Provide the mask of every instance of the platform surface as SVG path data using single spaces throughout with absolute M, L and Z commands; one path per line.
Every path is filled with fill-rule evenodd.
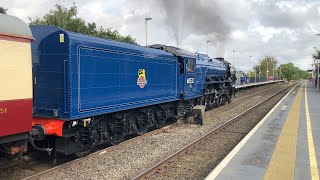
M 300 179 L 304 180 L 313 179 L 311 180 L 319 179 L 320 143 L 320 92 L 312 87 L 312 83 L 304 81 L 295 88 L 271 111 L 229 154 L 208 176 L 206 179 L 219 179 L 217 180 L 240 179 L 252 180 L 261 179 Z
M 241 85 L 239 84 L 236 85 L 236 89 L 240 89 L 252 87 L 257 86 L 269 84 L 280 82 L 284 82 L 284 80 L 276 80 L 274 81 L 267 81 L 263 82 L 251 83 Z

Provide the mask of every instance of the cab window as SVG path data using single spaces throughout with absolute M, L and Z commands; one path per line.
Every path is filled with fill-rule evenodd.
M 187 59 L 186 68 L 187 72 L 194 72 L 195 70 L 195 63 L 194 59 Z

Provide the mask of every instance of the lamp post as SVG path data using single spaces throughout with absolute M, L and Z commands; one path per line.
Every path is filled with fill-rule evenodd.
M 251 78 L 250 68 L 249 70 L 249 84 L 250 82 L 250 76 Z M 250 61 L 252 56 L 249 56 L 249 68 L 250 66 Z
M 318 80 L 317 78 L 318 85 L 317 83 L 317 89 L 320 89 L 319 83 L 320 85 L 319 81 L 320 77 L 319 79 L 320 72 L 319 74 L 319 67 L 320 63 L 318 58 L 318 63 L 317 70 L 318 78 L 317 76 Z
M 261 64 L 262 64 L 261 60 L 259 60 L 259 81 L 261 81 Z
M 153 18 L 148 17 L 146 18 L 145 19 L 145 35 L 146 47 L 147 45 L 147 22 Z
M 256 65 L 254 69 L 255 73 L 255 84 L 257 81 L 257 70 Z
M 280 64 L 280 69 L 278 70 L 280 70 L 279 74 L 280 76 L 280 80 L 282 80 L 282 66 Z
M 273 81 L 274 79 L 274 69 L 275 67 L 274 62 L 276 61 L 272 60 L 272 64 L 273 76 Z
M 269 81 L 269 74 L 268 63 L 268 59 L 267 61 L 267 81 Z
M 275 70 L 275 75 L 277 79 L 278 81 L 279 79 L 278 67 L 276 65 Z
M 314 78 L 315 74 L 315 67 L 316 69 L 315 62 L 315 58 L 313 58 L 313 63 L 311 64 L 312 68 L 312 78 Z M 312 47 L 315 48 L 317 47 Z
M 320 63 L 319 65 L 319 59 L 315 59 L 317 60 L 317 70 L 316 74 L 317 80 L 316 78 L 317 84 L 317 89 L 319 89 L 319 67 Z M 314 47 L 316 51 L 316 56 L 317 54 L 317 47 Z M 320 34 L 318 33 L 315 35 L 320 36 Z
M 319 80 L 319 75 L 320 75 L 319 71 L 320 67 L 319 69 L 320 63 L 320 59 L 316 59 L 317 67 L 317 73 L 316 71 L 317 76 L 316 74 L 317 80 L 317 89 L 320 89 Z
M 208 43 L 212 41 L 208 40 L 206 42 L 206 53 L 208 56 Z
M 315 68 L 313 63 L 311 64 L 312 70 L 312 79 L 314 76 L 314 68 Z
M 234 56 L 235 50 L 233 50 L 233 64 L 235 67 L 234 60 Z
M 318 81 L 319 78 L 317 79 L 316 80 L 318 73 L 316 72 L 317 68 L 316 62 L 317 58 L 315 56 L 314 60 L 314 64 L 313 62 L 314 66 L 312 73 L 313 71 L 312 75 L 313 74 L 312 76 L 314 76 L 311 78 L 315 77 L 314 81 L 315 79 L 314 84 L 316 81 L 318 85 L 319 84 Z M 317 47 L 313 47 L 315 51 L 316 55 L 317 53 Z M 318 35 L 320 34 L 315 34 Z

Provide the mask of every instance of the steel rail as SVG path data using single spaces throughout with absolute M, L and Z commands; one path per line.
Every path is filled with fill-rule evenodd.
M 92 153 L 87 156 L 80 158 L 75 159 L 54 167 L 41 172 L 39 172 L 35 174 L 25 178 L 22 179 L 24 180 L 37 179 L 42 177 L 43 176 L 51 173 L 60 169 L 61 169 L 69 167 L 78 162 L 80 162 L 92 157 L 98 156 L 104 154 L 105 154 L 109 151 L 111 151 L 119 147 L 117 146 L 111 146 L 106 148 L 105 148 Z M 169 125 L 161 128 L 160 129 L 156 129 L 147 133 L 143 135 L 144 137 L 147 136 L 155 134 L 169 128 L 173 126 L 178 123 L 173 123 Z M 247 97 L 242 98 L 230 103 L 234 103 L 237 102 L 241 100 L 247 99 L 255 95 L 265 92 L 271 89 L 267 89 L 253 94 Z M 132 138 L 125 141 L 123 142 L 127 143 L 133 141 L 137 139 L 142 136 L 139 136 Z
M 260 102 L 238 115 L 227 121 L 221 125 L 210 131 L 201 137 L 197 139 L 183 148 L 177 152 L 167 157 L 161 161 L 146 169 L 139 174 L 133 177 L 132 180 L 138 180 L 143 179 L 153 174 L 170 162 L 171 162 L 181 155 L 183 154 L 190 149 L 191 149 L 204 140 L 205 140 L 210 136 L 215 133 L 219 130 L 225 127 L 235 121 L 239 118 L 245 115 L 262 104 L 279 94 L 289 88 L 293 86 L 296 87 L 293 85 L 286 87 L 277 92 Z
M 116 144 L 115 146 L 111 146 L 94 152 L 84 157 L 75 159 L 70 161 L 46 170 L 35 174 L 28 177 L 21 179 L 24 180 L 28 180 L 42 178 L 40 177 L 51 173 L 57 170 L 72 166 L 74 164 L 85 160 L 89 158 L 105 154 L 109 151 L 111 151 L 119 147 Z M 172 127 L 172 126 L 176 124 L 177 123 L 173 123 L 159 129 L 156 129 L 152 131 L 148 132 L 144 134 L 143 137 L 152 135 L 160 132 Z M 142 136 L 137 136 L 135 137 L 134 137 L 125 141 L 124 142 L 124 143 L 128 143 L 132 141 L 136 140 L 140 137 L 141 138 Z
M 253 97 L 257 95 L 271 90 L 276 89 L 276 87 L 271 87 L 271 89 L 268 88 L 264 90 L 256 92 L 253 93 L 248 96 L 243 97 L 239 99 L 235 99 L 235 101 L 231 101 L 231 103 L 239 102 L 240 101 Z M 272 84 L 264 84 L 268 86 L 269 85 L 276 85 L 276 83 Z M 279 82 L 277 83 L 281 83 L 283 82 Z M 259 87 L 258 85 L 257 87 Z

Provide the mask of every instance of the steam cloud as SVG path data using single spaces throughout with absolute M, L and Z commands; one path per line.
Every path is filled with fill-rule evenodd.
M 224 21 L 222 16 L 223 12 L 216 0 L 159 0 L 158 3 L 163 10 L 166 16 L 166 22 L 173 31 L 178 48 L 184 38 L 191 34 L 203 35 L 206 36 L 204 43 L 209 39 L 216 47 L 217 53 L 216 55 L 220 56 L 224 56 L 224 46 L 230 32 L 230 26 Z

